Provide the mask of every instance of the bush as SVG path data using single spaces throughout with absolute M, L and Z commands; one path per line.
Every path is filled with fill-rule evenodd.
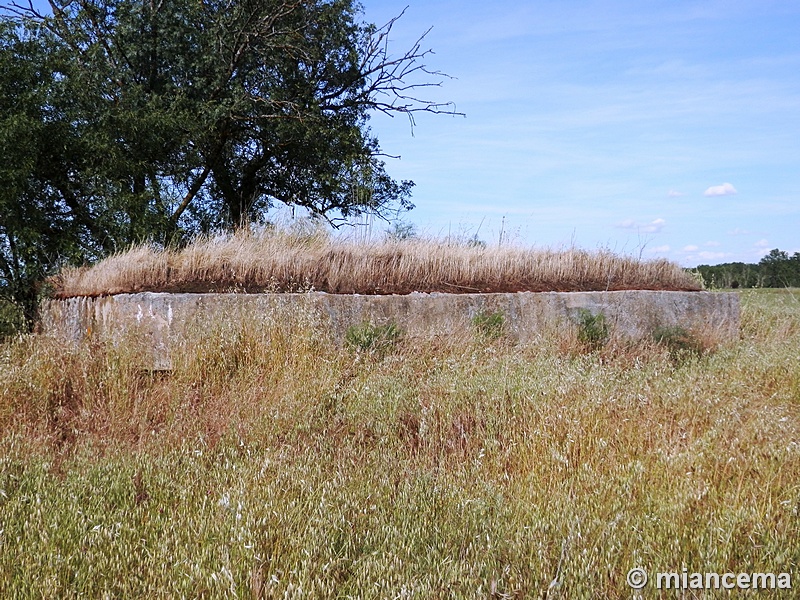
M 480 310 L 472 319 L 472 324 L 479 334 L 486 339 L 494 340 L 498 339 L 503 335 L 505 326 L 505 318 L 502 312 L 487 313 Z
M 401 336 L 401 330 L 394 323 L 390 323 L 382 325 L 376 325 L 372 323 L 364 323 L 362 324 L 349 327 L 346 332 L 345 339 L 346 345 L 353 350 L 360 352 L 382 353 L 393 348 L 399 340 Z
M 680 326 L 662 326 L 655 329 L 653 333 L 653 338 L 655 342 L 667 349 L 672 359 L 676 361 L 681 361 L 694 356 L 699 356 L 703 354 L 704 350 L 703 345 L 697 337 L 688 330 Z
M 578 313 L 578 340 L 584 347 L 590 351 L 596 351 L 604 347 L 608 340 L 609 334 L 609 328 L 605 317 L 603 313 L 594 314 L 590 311 L 586 309 L 580 309 Z

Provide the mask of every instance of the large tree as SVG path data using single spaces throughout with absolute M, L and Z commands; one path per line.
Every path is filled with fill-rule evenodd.
M 77 257 L 82 231 L 90 235 L 96 224 L 82 205 L 69 206 L 75 198 L 69 191 L 67 181 L 74 169 L 73 161 L 77 155 L 69 125 L 57 112 L 56 87 L 51 79 L 48 65 L 52 56 L 38 43 L 14 28 L 12 23 L 0 22 L 0 139 L 0 203 L 0 296 L 15 301 L 24 307 L 29 318 L 35 309 L 37 283 L 63 260 Z M 103 235 L 96 235 L 99 243 Z
M 59 262 L 91 260 L 135 241 L 174 242 L 187 233 L 256 221 L 276 202 L 304 208 L 333 222 L 365 211 L 381 215 L 409 207 L 410 181 L 396 182 L 387 174 L 379 145 L 367 125 L 373 111 L 412 116 L 418 111 L 454 113 L 452 106 L 419 99 L 419 89 L 438 84 L 439 74 L 426 68 L 422 38 L 406 52 L 393 56 L 387 43 L 395 19 L 380 28 L 360 21 L 360 6 L 352 0 L 50 0 L 46 14 L 31 2 L 5 4 L 0 33 L 0 104 L 0 150 L 5 162 L 0 171 L 0 290 L 30 301 L 31 283 Z

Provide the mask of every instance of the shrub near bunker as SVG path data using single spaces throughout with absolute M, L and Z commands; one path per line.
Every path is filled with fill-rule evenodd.
M 471 320 L 472 324 L 479 334 L 485 339 L 494 340 L 498 339 L 503 335 L 505 327 L 505 315 L 500 311 L 489 313 L 480 310 Z
M 660 326 L 655 329 L 652 335 L 655 342 L 667 349 L 673 361 L 680 362 L 690 357 L 703 355 L 705 349 L 700 340 L 690 331 L 680 326 Z
M 381 354 L 389 350 L 394 347 L 401 337 L 402 333 L 399 327 L 393 323 L 378 325 L 371 323 L 364 323 L 362 324 L 349 327 L 346 332 L 345 339 L 346 345 L 353 350 L 360 352 L 367 352 Z
M 584 309 L 578 310 L 578 339 L 585 348 L 591 352 L 599 350 L 607 343 L 609 336 L 609 328 L 604 313 L 593 314 L 590 310 Z

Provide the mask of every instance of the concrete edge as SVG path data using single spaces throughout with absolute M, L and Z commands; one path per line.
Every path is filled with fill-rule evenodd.
M 376 324 L 395 323 L 410 337 L 444 335 L 469 329 L 476 314 L 503 314 L 505 334 L 522 343 L 533 341 L 544 332 L 577 323 L 583 314 L 595 315 L 602 314 L 612 334 L 636 339 L 650 336 L 658 327 L 679 327 L 712 335 L 720 340 L 738 337 L 740 318 L 739 294 L 731 292 L 615 291 L 611 292 L 533 292 L 482 294 L 417 293 L 391 296 L 341 295 L 313 292 L 301 294 L 186 294 L 152 293 L 123 294 L 96 298 L 81 297 L 48 301 L 42 305 L 42 332 L 75 341 L 91 338 L 129 339 L 133 336 L 152 349 L 155 368 L 169 368 L 171 364 L 171 347 L 189 332 L 216 319 L 243 319 L 280 314 L 283 319 L 306 314 L 342 340 L 349 327 L 367 322 Z

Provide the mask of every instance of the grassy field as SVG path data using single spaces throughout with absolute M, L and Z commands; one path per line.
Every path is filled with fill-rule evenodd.
M 275 228 L 257 234 L 243 231 L 231 236 L 200 239 L 179 250 L 140 246 L 110 257 L 89 268 L 64 270 L 53 282 L 57 297 L 89 296 L 146 291 L 222 292 L 305 291 L 311 289 L 333 293 L 396 294 L 419 292 L 471 293 L 480 292 L 624 290 L 630 289 L 700 290 L 698 280 L 673 263 L 662 259 L 643 261 L 605 251 L 589 252 L 573 248 L 561 251 L 525 248 L 517 246 L 484 246 L 430 239 L 384 240 L 368 243 L 357 243 L 333 236 L 327 230 Z
M 744 291 L 741 340 L 705 349 L 645 341 L 630 347 L 616 341 L 590 352 L 578 335 L 519 346 L 492 335 L 389 344 L 378 351 L 339 347 L 311 317 L 267 317 L 260 323 L 219 324 L 187 342 L 170 374 L 140 372 L 133 349 L 94 343 L 73 349 L 46 338 L 28 337 L 0 346 L 0 598 L 632 598 L 625 574 L 636 565 L 655 571 L 791 573 L 795 590 L 800 581 L 800 291 Z M 663 597 L 729 597 L 728 592 L 685 591 Z M 791 591 L 759 591 L 758 598 L 799 596 Z M 649 585 L 643 597 L 662 597 Z

